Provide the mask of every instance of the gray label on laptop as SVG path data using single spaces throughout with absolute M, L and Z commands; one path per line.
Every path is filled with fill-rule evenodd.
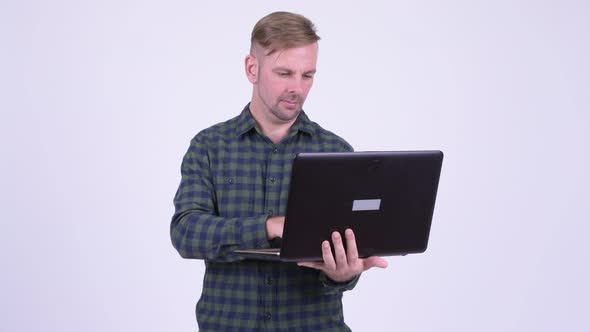
M 380 208 L 381 199 L 366 199 L 362 200 L 354 200 L 353 203 L 352 211 L 366 211 L 379 210 Z

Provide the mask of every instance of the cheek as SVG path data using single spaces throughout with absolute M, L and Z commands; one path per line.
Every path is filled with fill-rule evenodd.
M 304 95 L 307 95 L 309 92 L 313 84 L 313 81 L 311 81 L 307 83 L 304 86 Z
M 265 77 L 261 77 L 261 79 L 259 82 L 259 87 L 260 91 L 268 97 L 272 97 L 273 95 L 277 95 L 283 92 L 281 90 L 281 85 L 277 80 L 272 78 L 273 77 L 263 76 Z
M 272 79 L 270 80 L 269 81 L 270 85 L 269 83 L 268 89 L 272 94 L 277 96 L 283 94 L 287 89 L 285 83 L 278 79 Z

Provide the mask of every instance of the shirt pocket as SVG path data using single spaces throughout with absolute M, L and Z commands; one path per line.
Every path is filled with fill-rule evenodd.
M 216 195 L 217 209 L 220 216 L 225 217 L 249 217 L 260 213 L 260 208 L 257 202 L 261 201 L 258 197 L 262 192 L 256 182 L 257 176 L 249 176 L 238 170 L 227 170 L 219 172 L 213 176 Z

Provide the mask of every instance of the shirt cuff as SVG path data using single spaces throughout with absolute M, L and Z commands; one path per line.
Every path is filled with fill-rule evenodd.
M 240 247 L 247 249 L 266 249 L 271 247 L 267 238 L 266 227 L 267 215 L 262 215 L 257 217 L 249 218 L 241 223 L 241 236 Z
M 320 271 L 319 275 L 319 279 L 324 287 L 326 293 L 329 294 L 337 293 L 341 293 L 345 291 L 351 290 L 355 287 L 357 283 L 360 278 L 360 274 L 356 276 L 351 280 L 347 282 L 339 283 L 341 282 L 336 282 L 332 280 L 324 273 Z

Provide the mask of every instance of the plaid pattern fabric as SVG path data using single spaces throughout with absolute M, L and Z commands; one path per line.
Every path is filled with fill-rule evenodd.
M 176 210 L 171 223 L 171 236 L 173 244 L 183 258 L 205 259 L 206 269 L 201 297 L 196 308 L 197 321 L 201 331 L 350 331 L 343 319 L 342 292 L 353 288 L 359 278 L 344 284 L 333 283 L 323 273 L 291 263 L 244 260 L 232 253 L 236 249 L 269 248 L 265 225 L 269 215 L 285 215 L 293 157 L 300 152 L 329 152 L 352 151 L 351 146 L 342 139 L 313 122 L 302 112 L 284 140 L 275 145 L 259 131 L 247 105 L 239 116 L 206 129 L 194 137 L 182 163 L 182 179 L 174 200 Z

